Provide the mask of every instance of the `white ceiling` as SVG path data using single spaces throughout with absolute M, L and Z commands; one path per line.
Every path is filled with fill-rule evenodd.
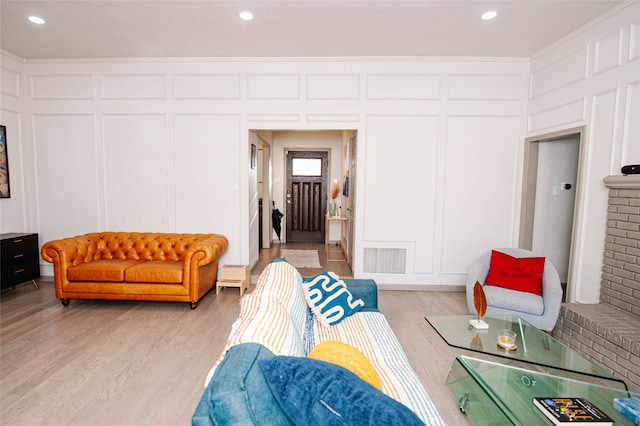
M 617 0 L 510 0 L 506 1 L 476 0 L 472 1 L 376 0 L 372 1 L 350 0 L 333 1 L 315 0 L 244 1 L 194 0 L 100 0 L 57 1 L 0 0 L 1 48 L 24 59 L 69 58 L 167 57 L 330 57 L 353 56 L 453 56 L 528 57 L 621 3 Z M 252 22 L 241 21 L 237 15 L 242 9 L 250 9 L 256 17 Z M 482 21 L 478 16 L 488 9 L 495 9 L 499 14 L 493 21 Z M 46 20 L 46 25 L 39 26 L 28 21 L 28 15 L 38 15 Z

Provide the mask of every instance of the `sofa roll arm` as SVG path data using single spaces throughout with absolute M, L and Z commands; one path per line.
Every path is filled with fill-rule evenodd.
M 378 312 L 378 302 L 377 285 L 375 281 L 370 279 L 342 279 L 347 286 L 347 288 L 354 298 L 362 300 L 364 303 L 363 311 L 371 311 Z
M 545 315 L 549 314 L 551 316 L 557 318 L 561 307 L 563 296 L 563 291 L 559 274 L 553 264 L 547 259 L 545 263 L 542 281 L 542 289 L 545 313 Z
M 185 264 L 188 264 L 196 261 L 198 266 L 203 266 L 215 261 L 217 259 L 225 252 L 228 246 L 228 240 L 225 236 L 217 234 L 212 234 L 206 239 L 198 242 L 190 246 L 185 256 Z
M 50 241 L 44 244 L 41 250 L 41 256 L 46 261 L 54 264 L 59 263 L 63 266 L 67 267 L 83 263 L 87 260 L 87 256 L 89 256 L 91 238 L 88 233 L 87 235 Z

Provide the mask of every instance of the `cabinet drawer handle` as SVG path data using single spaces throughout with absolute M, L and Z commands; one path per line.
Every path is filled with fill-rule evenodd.
M 14 259 L 16 259 L 24 256 L 24 254 L 18 254 L 14 256 Z
M 14 242 L 12 243 L 16 243 L 23 242 L 23 239 L 17 239 L 12 241 Z
M 13 272 L 16 274 L 17 274 L 21 273 L 25 271 L 25 269 L 20 269 Z

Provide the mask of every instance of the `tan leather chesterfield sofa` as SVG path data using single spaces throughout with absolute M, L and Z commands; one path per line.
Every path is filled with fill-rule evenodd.
M 194 310 L 200 298 L 214 287 L 217 278 L 218 260 L 228 247 L 228 238 L 217 234 L 192 234 L 100 232 L 47 242 L 40 251 L 44 260 L 54 265 L 56 295 L 66 307 L 72 298 L 79 299 L 137 300 L 189 302 Z

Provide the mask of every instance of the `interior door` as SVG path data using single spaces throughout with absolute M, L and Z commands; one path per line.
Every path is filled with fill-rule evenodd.
M 324 243 L 325 221 L 327 193 L 328 151 L 288 151 L 286 159 L 287 187 L 286 192 L 286 241 L 301 243 Z

